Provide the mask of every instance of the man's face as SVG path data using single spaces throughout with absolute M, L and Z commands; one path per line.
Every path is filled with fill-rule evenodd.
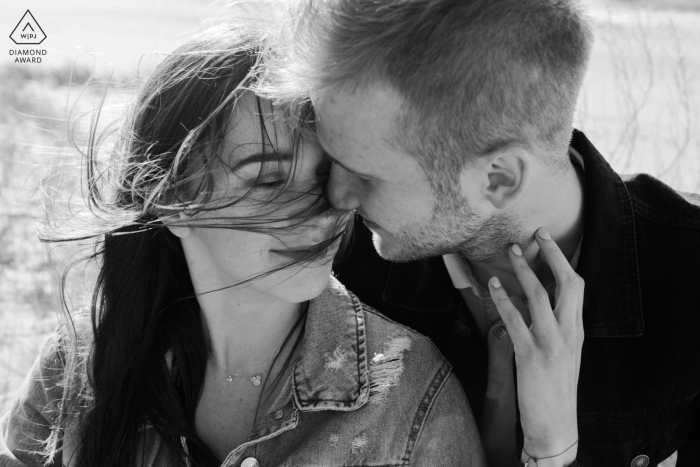
M 374 244 L 379 254 L 386 259 L 401 262 L 459 251 L 473 261 L 487 261 L 503 258 L 501 245 L 512 243 L 513 222 L 503 215 L 490 213 L 482 214 L 471 208 L 464 191 L 457 187 L 450 196 L 437 196 L 420 164 L 399 144 L 401 132 L 395 127 L 400 120 L 403 99 L 390 89 L 375 87 L 351 93 L 342 91 L 330 93 L 314 101 L 320 142 L 327 154 L 334 160 L 328 185 L 328 196 L 332 205 L 338 209 L 356 209 L 373 233 Z

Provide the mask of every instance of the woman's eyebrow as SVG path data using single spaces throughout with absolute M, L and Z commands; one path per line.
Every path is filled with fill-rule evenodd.
M 269 162 L 277 161 L 278 162 L 292 162 L 292 154 L 288 153 L 268 153 L 258 153 L 250 155 L 242 159 L 233 165 L 232 170 L 237 170 L 247 165 L 252 163 Z

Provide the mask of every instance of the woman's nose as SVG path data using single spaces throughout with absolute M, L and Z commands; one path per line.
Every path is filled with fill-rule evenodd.
M 356 209 L 360 206 L 359 185 L 360 181 L 358 177 L 347 171 L 337 164 L 333 164 L 331 168 L 326 190 L 328 200 L 332 207 L 340 211 L 347 211 Z

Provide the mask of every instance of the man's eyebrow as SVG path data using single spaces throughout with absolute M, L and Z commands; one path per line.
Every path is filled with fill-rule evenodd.
M 253 163 L 270 162 L 292 162 L 292 154 L 288 153 L 272 153 L 268 152 L 266 153 L 258 153 L 250 155 L 242 159 L 233 165 L 231 169 L 233 171 L 237 170 L 245 166 Z
M 326 157 L 336 164 L 343 168 L 343 169 L 360 177 L 365 178 L 376 178 L 370 174 L 366 174 L 350 168 L 348 167 L 332 156 L 326 151 L 324 150 L 323 152 L 325 157 Z

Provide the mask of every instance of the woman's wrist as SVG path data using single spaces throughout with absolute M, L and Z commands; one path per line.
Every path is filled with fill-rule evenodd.
M 574 467 L 578 466 L 576 457 L 575 455 L 569 459 L 567 455 L 567 458 L 562 457 L 547 459 L 535 460 L 526 455 L 521 454 L 520 461 L 520 466 L 534 467 Z
M 520 456 L 521 465 L 528 465 L 528 467 L 571 467 L 575 465 L 578 451 L 578 438 L 576 441 L 567 445 L 557 451 L 551 450 L 551 454 L 544 450 L 538 449 L 534 446 L 524 446 Z

